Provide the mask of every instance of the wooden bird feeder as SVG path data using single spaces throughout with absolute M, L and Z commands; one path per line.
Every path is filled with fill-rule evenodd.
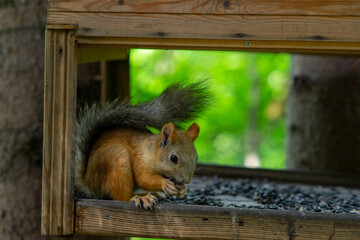
M 43 164 L 42 221 L 42 235 L 72 235 L 137 236 L 167 238 L 185 238 L 250 239 L 267 237 L 271 239 L 296 239 L 345 238 L 360 239 L 360 217 L 355 215 L 308 213 L 254 209 L 241 209 L 200 206 L 162 204 L 160 209 L 149 211 L 136 209 L 133 203 L 115 201 L 82 199 L 74 203 L 74 170 L 76 107 L 77 62 L 119 59 L 124 55 L 124 49 L 135 48 L 178 49 L 193 49 L 303 53 L 323 54 L 356 55 L 360 54 L 360 0 L 355 0 L 350 2 L 339 0 L 296 0 L 287 1 L 257 0 L 193 0 L 175 1 L 153 0 L 108 0 L 104 1 L 86 0 L 49 0 L 46 30 L 46 44 L 44 92 L 44 141 Z M 289 171 L 254 170 L 239 168 L 205 166 L 199 173 L 205 175 L 215 174 L 236 177 L 264 177 L 284 181 L 355 186 L 360 187 L 360 178 L 348 175 L 327 175 L 309 172 Z M 126 82 L 121 86 L 127 86 Z

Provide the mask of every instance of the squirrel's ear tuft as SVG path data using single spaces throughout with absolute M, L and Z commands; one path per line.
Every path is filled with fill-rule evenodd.
M 197 123 L 193 123 L 187 130 L 186 132 L 186 136 L 187 136 L 194 141 L 196 140 L 199 134 L 200 128 L 198 124 Z
M 174 144 L 177 142 L 178 136 L 176 130 L 176 129 L 173 123 L 169 123 L 164 125 L 161 131 L 161 135 L 160 146 L 165 146 L 169 145 Z

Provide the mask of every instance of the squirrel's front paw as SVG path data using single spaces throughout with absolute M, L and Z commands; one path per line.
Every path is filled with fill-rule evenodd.
M 180 183 L 175 185 L 178 191 L 178 198 L 182 199 L 185 195 L 187 192 L 187 187 L 184 183 Z
M 178 189 L 176 187 L 175 183 L 169 179 L 168 178 L 162 188 L 162 190 L 165 194 L 169 196 L 174 195 L 178 195 Z
M 158 202 L 158 199 L 150 193 L 146 193 L 148 194 L 144 196 L 135 195 L 130 201 L 134 201 L 136 206 L 136 207 L 141 208 L 147 209 L 148 210 L 152 210 L 153 206 Z
M 166 195 L 170 196 L 174 195 L 178 197 L 179 198 L 183 198 L 184 196 L 187 192 L 187 188 L 185 184 L 183 183 L 175 183 L 174 181 L 170 180 L 166 180 L 166 181 L 163 187 L 163 191 Z

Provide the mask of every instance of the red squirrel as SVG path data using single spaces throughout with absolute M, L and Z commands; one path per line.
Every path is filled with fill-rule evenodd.
M 80 113 L 77 123 L 75 167 L 75 186 L 78 193 L 91 197 L 111 199 L 125 201 L 134 201 L 136 206 L 141 208 L 150 209 L 158 202 L 158 197 L 175 196 L 182 198 L 187 192 L 186 184 L 190 183 L 195 170 L 198 158 L 194 143 L 199 134 L 200 128 L 195 122 L 185 131 L 177 130 L 177 125 L 195 118 L 199 113 L 207 108 L 210 94 L 208 88 L 204 86 L 204 81 L 190 84 L 176 83 L 167 88 L 164 92 L 152 101 L 141 103 L 133 106 L 125 102 L 114 101 L 103 106 L 96 104 L 84 107 Z M 159 134 L 154 134 L 149 131 L 148 126 L 161 130 Z

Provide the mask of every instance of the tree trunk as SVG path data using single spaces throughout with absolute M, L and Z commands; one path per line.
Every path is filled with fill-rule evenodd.
M 292 77 L 290 83 L 290 88 L 287 106 L 287 119 L 286 127 L 287 133 L 286 146 L 287 167 L 295 169 L 311 169 L 328 170 L 350 172 L 360 172 L 360 58 L 342 57 L 314 56 L 297 55 L 293 57 Z
M 0 137 L 0 239 L 40 239 L 41 189 L 42 142 L 43 81 L 44 31 L 47 1 L 41 0 L 32 1 L 28 0 L 0 1 Z
M 32 1 L 28 0 L 5 1 L 0 1 L 0 239 L 38 239 L 50 239 L 49 237 L 40 237 L 41 204 L 42 150 L 43 87 L 44 39 L 47 1 L 43 0 Z M 80 101 L 99 100 L 100 94 L 100 81 L 95 79 L 100 77 L 100 70 L 99 63 L 95 64 L 84 64 L 80 66 L 79 80 Z M 120 239 L 115 237 L 89 237 L 93 239 Z M 88 236 L 80 236 L 73 239 L 88 239 Z M 64 239 L 61 237 L 51 237 L 52 239 Z
M 254 52 L 253 54 L 249 55 L 248 63 L 249 63 L 247 70 L 248 72 L 248 78 L 251 84 L 250 86 L 249 95 L 248 121 L 249 122 L 248 126 L 246 130 L 245 139 L 245 145 L 246 153 L 244 162 L 244 166 L 251 168 L 256 168 L 260 167 L 260 161 L 258 151 L 259 153 L 259 142 L 258 123 L 258 119 L 260 92 L 260 77 L 258 72 L 256 68 L 256 60 Z

